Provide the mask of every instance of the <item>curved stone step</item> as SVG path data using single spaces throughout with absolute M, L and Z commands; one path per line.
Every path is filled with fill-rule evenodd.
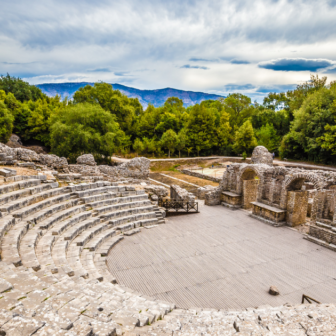
M 16 220 L 13 216 L 9 215 L 6 216 L 1 218 L 0 219 L 0 254 L 1 252 L 1 248 L 2 240 L 4 236 L 15 224 Z
M 90 251 L 94 251 L 107 239 L 116 235 L 116 231 L 114 228 L 110 228 L 110 229 L 105 230 L 94 237 L 85 245 L 85 249 L 87 249 Z
M 39 186 L 18 191 L 6 194 L 3 196 L 3 200 L 5 203 L 0 206 L 0 211 L 2 212 L 11 213 L 15 211 L 46 199 L 60 194 L 64 192 L 63 188 L 53 189 L 51 184 L 44 184 L 46 185 Z M 5 202 L 7 197 L 7 196 L 11 197 L 18 197 L 14 200 L 9 202 Z M 26 196 L 21 198 L 21 194 L 18 193 L 21 192 Z
M 105 213 L 109 212 L 113 212 L 118 210 L 122 210 L 134 208 L 140 208 L 144 206 L 151 206 L 151 210 L 152 208 L 151 202 L 147 199 L 146 200 L 134 201 L 129 201 L 124 203 L 120 202 L 116 203 L 118 204 L 109 205 L 103 206 L 105 207 L 94 208 L 94 212 L 99 216 L 100 216 Z
M 38 227 L 37 226 L 30 228 L 30 229 L 23 238 L 20 243 L 19 249 L 19 253 L 23 266 L 32 268 L 33 270 L 37 271 L 41 269 L 41 265 L 37 259 L 35 251 L 35 247 L 37 246 L 38 242 L 42 236 L 44 232 Z
M 140 227 L 141 225 L 143 220 L 146 220 L 153 219 L 153 221 L 157 222 L 157 220 L 156 216 L 154 212 L 145 212 L 143 213 L 137 213 L 134 215 L 126 216 L 119 218 L 111 220 L 108 223 L 115 227 L 117 227 L 121 225 L 133 222 L 134 223 L 136 222 Z
M 51 206 L 57 204 L 70 200 L 70 194 L 63 194 L 61 195 L 56 195 L 58 196 L 48 198 L 44 200 L 38 201 L 35 203 L 31 205 L 24 207 L 20 210 L 13 213 L 13 216 L 17 218 L 21 218 L 22 219 L 31 215 L 34 213 Z M 56 194 L 60 191 L 56 190 L 55 190 Z M 39 199 L 41 197 L 37 196 L 35 196 Z
M 72 229 L 67 230 L 65 234 L 64 234 L 61 236 L 65 239 L 63 240 L 67 240 L 71 241 L 72 240 L 78 235 L 90 228 L 100 223 L 100 219 L 98 218 L 91 218 L 88 220 L 86 220 L 79 223 L 72 227 L 70 228 Z
M 49 190 L 58 186 L 58 184 L 54 183 L 50 183 L 46 184 L 38 185 L 36 186 L 17 190 L 3 194 L 0 197 L 0 205 L 4 205 L 4 204 L 11 203 L 21 198 L 25 198 L 30 196 L 31 195 L 35 195 L 42 192 Z M 5 207 L 3 206 L 0 208 L 5 209 Z
M 87 190 L 91 189 L 100 188 L 106 186 L 111 186 L 111 182 L 103 181 L 97 181 L 99 182 L 91 183 L 83 183 L 76 185 L 71 186 L 67 186 L 66 189 L 69 192 L 75 192 Z
M 83 205 L 76 205 L 76 206 L 68 208 L 68 209 L 55 213 L 54 215 L 42 221 L 37 225 L 40 229 L 47 230 L 51 228 L 53 226 L 60 221 L 65 219 L 66 218 L 77 214 L 85 211 L 85 206 Z
M 140 214 L 148 212 L 154 213 L 155 216 L 155 214 L 156 213 L 152 212 L 152 205 L 147 205 L 149 206 L 134 208 L 122 210 L 117 210 L 115 211 L 114 212 L 112 207 L 112 212 L 109 212 L 99 216 L 101 218 L 105 221 L 108 221 L 123 217 Z
M 33 180 L 22 181 L 4 185 L 2 186 L 0 186 L 0 195 L 15 191 L 16 190 L 23 189 L 36 186 L 41 184 L 41 180 L 39 179 L 31 179 Z
M 52 235 L 60 235 L 74 225 L 82 221 L 84 221 L 93 215 L 92 214 L 92 213 L 88 211 L 86 211 L 75 215 L 70 218 L 55 225 L 54 226 L 51 231 L 52 231 Z
M 89 196 L 83 197 L 80 199 L 86 204 L 88 204 L 97 202 L 101 201 L 106 200 L 117 197 L 117 193 L 115 192 L 107 192 L 102 194 Z
M 118 187 L 105 186 L 103 187 L 92 189 L 88 189 L 86 190 L 73 192 L 72 194 L 77 196 L 77 197 L 81 198 L 89 196 L 98 195 L 104 193 L 111 192 L 116 192 L 118 189 Z
M 105 199 L 92 202 L 86 202 L 87 206 L 89 206 L 93 208 L 97 208 L 109 205 L 112 205 L 126 203 L 136 201 L 148 200 L 148 199 L 147 195 L 137 195 L 133 196 L 117 197 L 116 194 L 110 194 L 110 197 L 109 197 Z
M 100 223 L 94 227 L 84 232 L 79 236 L 75 239 L 76 245 L 79 246 L 83 246 L 91 239 L 98 234 L 107 229 L 112 227 L 107 223 Z

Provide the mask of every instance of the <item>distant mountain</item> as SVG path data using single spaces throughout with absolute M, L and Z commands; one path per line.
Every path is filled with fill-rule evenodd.
M 223 96 L 213 94 L 209 94 L 201 92 L 186 91 L 169 88 L 154 90 L 142 90 L 118 84 L 112 84 L 113 88 L 119 90 L 124 94 L 131 98 L 138 98 L 145 109 L 149 103 L 153 104 L 156 107 L 163 105 L 167 98 L 172 97 L 177 97 L 183 100 L 185 106 L 191 106 L 206 100 L 215 100 Z M 64 99 L 65 97 L 72 98 L 74 93 L 81 87 L 88 85 L 94 85 L 94 83 L 84 82 L 79 83 L 48 83 L 35 85 L 38 87 L 48 96 L 60 95 Z

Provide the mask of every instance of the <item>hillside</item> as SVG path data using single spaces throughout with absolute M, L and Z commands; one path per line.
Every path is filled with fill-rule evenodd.
M 150 103 L 157 107 L 163 105 L 167 98 L 172 97 L 177 97 L 183 100 L 185 107 L 194 105 L 202 101 L 211 99 L 215 100 L 221 97 L 221 96 L 213 94 L 209 94 L 201 92 L 186 91 L 170 88 L 154 90 L 142 90 L 118 84 L 112 84 L 114 89 L 120 90 L 123 93 L 129 97 L 134 98 L 138 98 L 141 104 L 145 107 Z M 82 82 L 80 83 L 48 83 L 35 85 L 38 87 L 46 94 L 49 96 L 54 96 L 58 93 L 64 99 L 67 95 L 70 99 L 78 89 L 87 85 L 92 85 L 95 83 Z

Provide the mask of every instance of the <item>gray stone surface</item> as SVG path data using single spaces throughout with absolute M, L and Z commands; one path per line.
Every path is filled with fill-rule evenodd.
M 154 194 L 161 198 L 168 196 L 168 189 L 162 186 L 153 185 L 149 185 L 144 187 L 145 191 L 150 194 Z
M 83 165 L 96 166 L 96 163 L 94 158 L 92 154 L 84 154 L 80 156 L 76 159 L 77 164 Z
M 336 288 L 334 284 L 336 276 L 336 270 L 333 266 L 336 261 L 336 253 L 304 240 L 301 234 L 285 227 L 274 228 L 250 217 L 247 212 L 240 210 L 234 212 L 221 206 L 210 207 L 204 206 L 199 201 L 200 213 L 179 217 L 168 217 L 167 225 L 160 225 L 150 230 L 142 230 L 139 234 L 129 237 L 115 247 L 110 253 L 107 260 L 109 269 L 118 282 L 135 290 L 162 300 L 175 302 L 178 307 L 186 308 L 197 307 L 223 309 L 240 309 L 268 304 L 272 306 L 279 306 L 286 303 L 297 304 L 301 302 L 303 293 L 323 303 L 336 303 Z M 281 295 L 273 296 L 268 294 L 269 285 L 276 285 Z
M 252 164 L 266 164 L 272 166 L 273 164 L 273 158 L 271 153 L 263 146 L 258 146 L 256 147 L 255 147 L 252 154 L 251 159 Z
M 99 166 L 100 172 L 113 177 L 117 179 L 124 177 L 130 177 L 140 179 L 148 179 L 149 175 L 150 160 L 144 157 L 138 157 L 133 159 L 119 165 L 111 167 L 112 166 L 103 165 Z

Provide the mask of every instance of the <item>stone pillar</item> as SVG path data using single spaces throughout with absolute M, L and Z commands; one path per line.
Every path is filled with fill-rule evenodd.
M 322 212 L 324 200 L 324 192 L 322 191 L 317 191 L 313 201 L 311 213 L 311 217 L 310 224 L 312 225 L 316 224 L 316 221 L 320 218 L 322 217 Z
M 274 178 L 271 183 L 270 189 L 269 192 L 269 202 L 272 203 L 274 202 L 274 193 L 276 186 L 276 181 Z
M 253 202 L 257 201 L 257 194 L 258 192 L 259 180 L 254 179 L 256 180 L 244 180 L 243 183 L 243 201 L 242 199 L 243 207 L 244 209 L 248 209 L 252 208 L 251 202 Z
M 295 226 L 303 224 L 306 222 L 306 218 L 308 205 L 308 192 L 306 191 L 288 191 L 287 204 L 287 209 L 286 220 L 288 225 L 291 226 Z
M 286 186 L 285 181 L 283 181 L 281 186 L 280 203 L 280 208 L 284 210 L 286 209 L 287 205 L 287 200 L 288 192 Z
M 264 178 L 262 175 L 258 181 L 257 199 L 258 202 L 262 202 L 262 196 L 264 184 Z

